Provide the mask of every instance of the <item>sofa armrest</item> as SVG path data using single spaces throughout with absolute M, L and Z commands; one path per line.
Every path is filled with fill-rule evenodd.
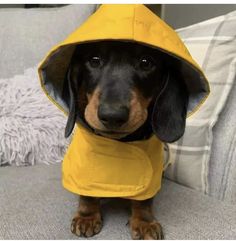
M 231 91 L 225 106 L 219 117 L 218 121 L 213 129 L 213 140 L 212 151 L 210 160 L 209 177 L 210 195 L 222 200 L 226 200 L 233 203 L 236 203 L 236 139 L 236 83 L 234 83 Z

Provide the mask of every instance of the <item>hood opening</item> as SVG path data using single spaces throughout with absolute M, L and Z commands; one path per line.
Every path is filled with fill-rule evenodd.
M 68 111 L 69 96 L 63 92 L 65 81 L 67 81 L 67 72 L 73 55 L 77 45 L 82 44 L 101 41 L 112 40 L 110 39 L 103 40 L 82 42 L 68 45 L 61 46 L 51 53 L 49 57 L 45 60 L 39 71 L 41 79 L 41 83 L 42 87 L 47 95 L 56 106 L 60 109 L 67 115 Z M 200 70 L 184 59 L 169 52 L 155 46 L 151 46 L 148 44 L 131 40 L 114 40 L 112 41 L 132 42 L 141 44 L 151 48 L 155 51 L 160 51 L 169 56 L 175 60 L 181 73 L 188 90 L 189 94 L 189 99 L 188 110 L 187 115 L 189 116 L 196 111 L 201 104 L 207 97 L 209 93 L 209 86 L 207 81 L 204 75 Z
M 41 79 L 41 85 L 46 94 L 51 101 L 61 110 L 67 115 L 69 109 L 68 105 L 69 101 L 69 96 L 64 94 L 63 92 L 69 66 L 70 66 L 70 62 L 75 50 L 76 45 L 71 45 L 67 46 L 64 46 L 51 53 L 53 54 L 45 61 L 39 72 Z

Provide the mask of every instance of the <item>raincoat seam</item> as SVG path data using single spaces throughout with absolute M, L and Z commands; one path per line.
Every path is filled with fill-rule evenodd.
M 134 40 L 135 31 L 135 27 L 136 15 L 136 10 L 137 6 L 135 4 L 135 7 L 133 9 L 133 14 L 132 29 L 132 40 Z

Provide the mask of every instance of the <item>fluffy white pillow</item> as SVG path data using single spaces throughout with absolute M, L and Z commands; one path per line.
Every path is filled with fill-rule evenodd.
M 53 163 L 61 161 L 69 141 L 65 139 L 63 135 L 66 122 L 66 117 L 47 99 L 40 86 L 37 73 L 37 68 L 33 68 L 25 71 L 24 75 L 18 75 L 9 79 L 0 79 L 0 166 L 5 165 L 14 165 L 21 166 L 32 165 L 38 163 Z

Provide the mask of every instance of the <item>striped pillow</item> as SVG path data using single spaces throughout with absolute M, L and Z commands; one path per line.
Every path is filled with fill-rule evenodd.
M 186 27 L 177 30 L 177 31 L 189 50 L 195 60 L 200 64 L 210 83 L 211 91 L 210 95 L 199 111 L 187 119 L 185 135 L 177 142 L 167 146 L 165 162 L 168 167 L 165 173 L 165 177 L 184 185 L 209 194 L 209 185 L 208 181 L 209 173 L 209 163 L 213 138 L 212 129 L 215 124 L 222 109 L 223 109 L 235 78 L 236 68 L 236 11 L 228 14 Z

